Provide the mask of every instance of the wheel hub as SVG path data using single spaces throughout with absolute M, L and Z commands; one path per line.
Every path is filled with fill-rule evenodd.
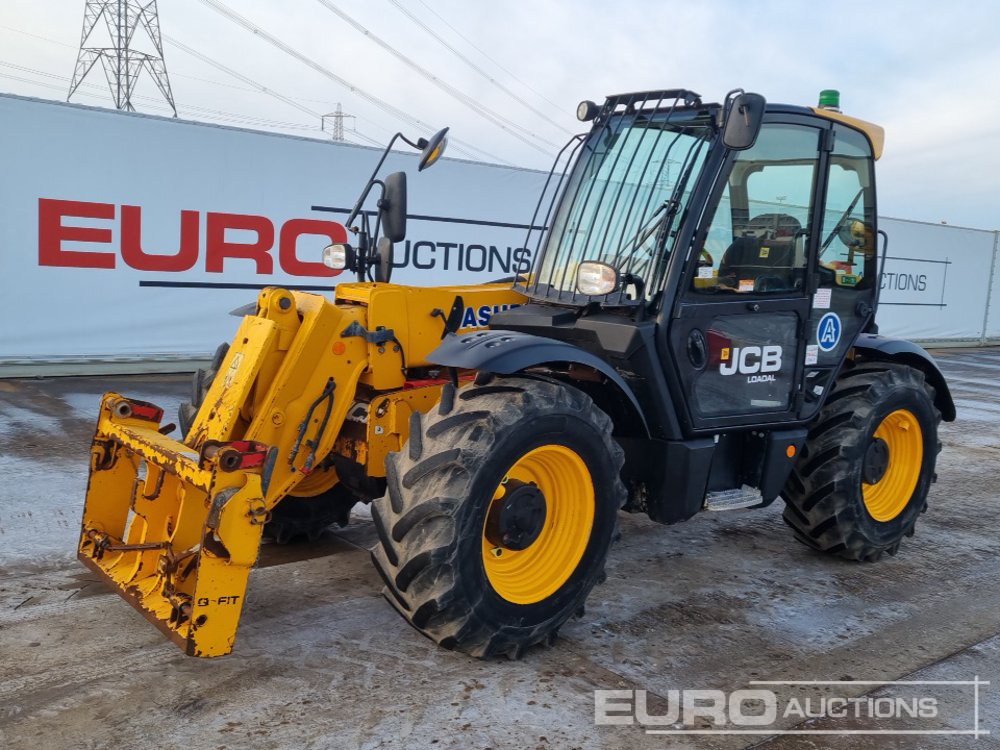
M 523 550 L 530 546 L 539 536 L 544 526 L 547 513 L 547 507 L 544 494 L 535 484 L 522 482 L 511 478 L 503 487 L 505 491 L 503 495 L 492 503 L 488 514 L 484 531 L 488 541 L 495 546 L 513 550 Z
M 880 437 L 874 437 L 867 449 L 862 467 L 862 480 L 868 484 L 876 484 L 884 477 L 888 468 L 890 455 L 888 443 Z

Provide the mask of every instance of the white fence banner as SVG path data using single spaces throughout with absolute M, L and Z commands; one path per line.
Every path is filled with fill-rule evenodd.
M 986 316 L 987 320 L 983 334 L 983 342 L 1000 343 L 1000 231 L 994 234 L 994 246 L 991 273 L 991 295 Z
M 319 262 L 324 245 L 348 238 L 342 223 L 378 160 L 380 150 L 368 148 L 0 95 L 0 161 L 6 174 L 0 184 L 3 332 L 0 336 L 0 365 L 71 358 L 203 356 L 232 335 L 237 323 L 227 312 L 255 299 L 258 288 L 270 284 L 329 291 L 339 279 Z M 521 245 L 546 175 L 540 172 L 445 159 L 428 171 L 417 173 L 417 154 L 392 153 L 382 171 L 406 170 L 409 178 L 409 240 L 397 246 L 394 281 L 424 285 L 495 280 L 526 268 L 531 258 Z
M 964 341 L 978 344 L 983 338 L 986 308 L 991 292 L 991 269 L 996 241 L 996 232 L 882 218 L 878 226 L 888 234 L 889 241 L 879 303 L 878 322 L 882 332 L 904 338 L 925 341 Z

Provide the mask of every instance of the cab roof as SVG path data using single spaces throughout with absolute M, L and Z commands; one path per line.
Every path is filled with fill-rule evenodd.
M 650 91 L 629 93 L 607 96 L 601 114 L 606 115 L 626 107 L 641 107 L 655 101 L 654 109 L 663 108 L 667 102 L 673 102 L 672 107 L 677 109 L 702 108 L 716 112 L 722 105 L 714 103 L 703 103 L 699 94 L 685 89 L 666 89 Z M 864 133 L 871 143 L 874 157 L 877 161 L 883 153 L 885 136 L 883 127 L 870 122 L 826 108 L 767 103 L 765 111 L 774 112 L 784 111 L 810 114 L 845 124 Z

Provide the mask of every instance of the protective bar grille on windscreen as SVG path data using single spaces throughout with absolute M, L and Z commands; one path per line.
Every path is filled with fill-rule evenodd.
M 666 269 L 666 241 L 683 210 L 714 129 L 698 95 L 682 89 L 610 97 L 602 107 L 589 134 L 574 137 L 558 155 L 533 216 L 525 247 L 533 249 L 531 275 L 521 288 L 532 296 L 581 306 L 595 300 L 614 305 L 634 305 L 640 296 L 648 300 L 661 281 Z M 625 282 L 620 290 L 602 297 L 590 297 L 575 290 L 577 269 L 582 261 L 600 261 L 615 267 Z M 539 230 L 532 246 L 532 234 L 537 226 L 548 227 L 547 233 Z M 544 222 L 538 220 L 544 209 Z

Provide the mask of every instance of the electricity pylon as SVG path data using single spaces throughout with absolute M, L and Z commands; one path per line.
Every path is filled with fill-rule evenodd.
M 71 98 L 81 83 L 99 61 L 103 67 L 117 110 L 135 111 L 131 98 L 141 72 L 145 69 L 150 75 L 176 117 L 177 113 L 164 61 L 156 0 L 88 0 L 86 4 L 80 48 L 67 100 Z M 143 52 L 132 48 L 134 34 L 140 28 L 144 29 L 156 52 Z M 90 39 L 102 18 L 110 37 L 110 46 L 97 46 Z

